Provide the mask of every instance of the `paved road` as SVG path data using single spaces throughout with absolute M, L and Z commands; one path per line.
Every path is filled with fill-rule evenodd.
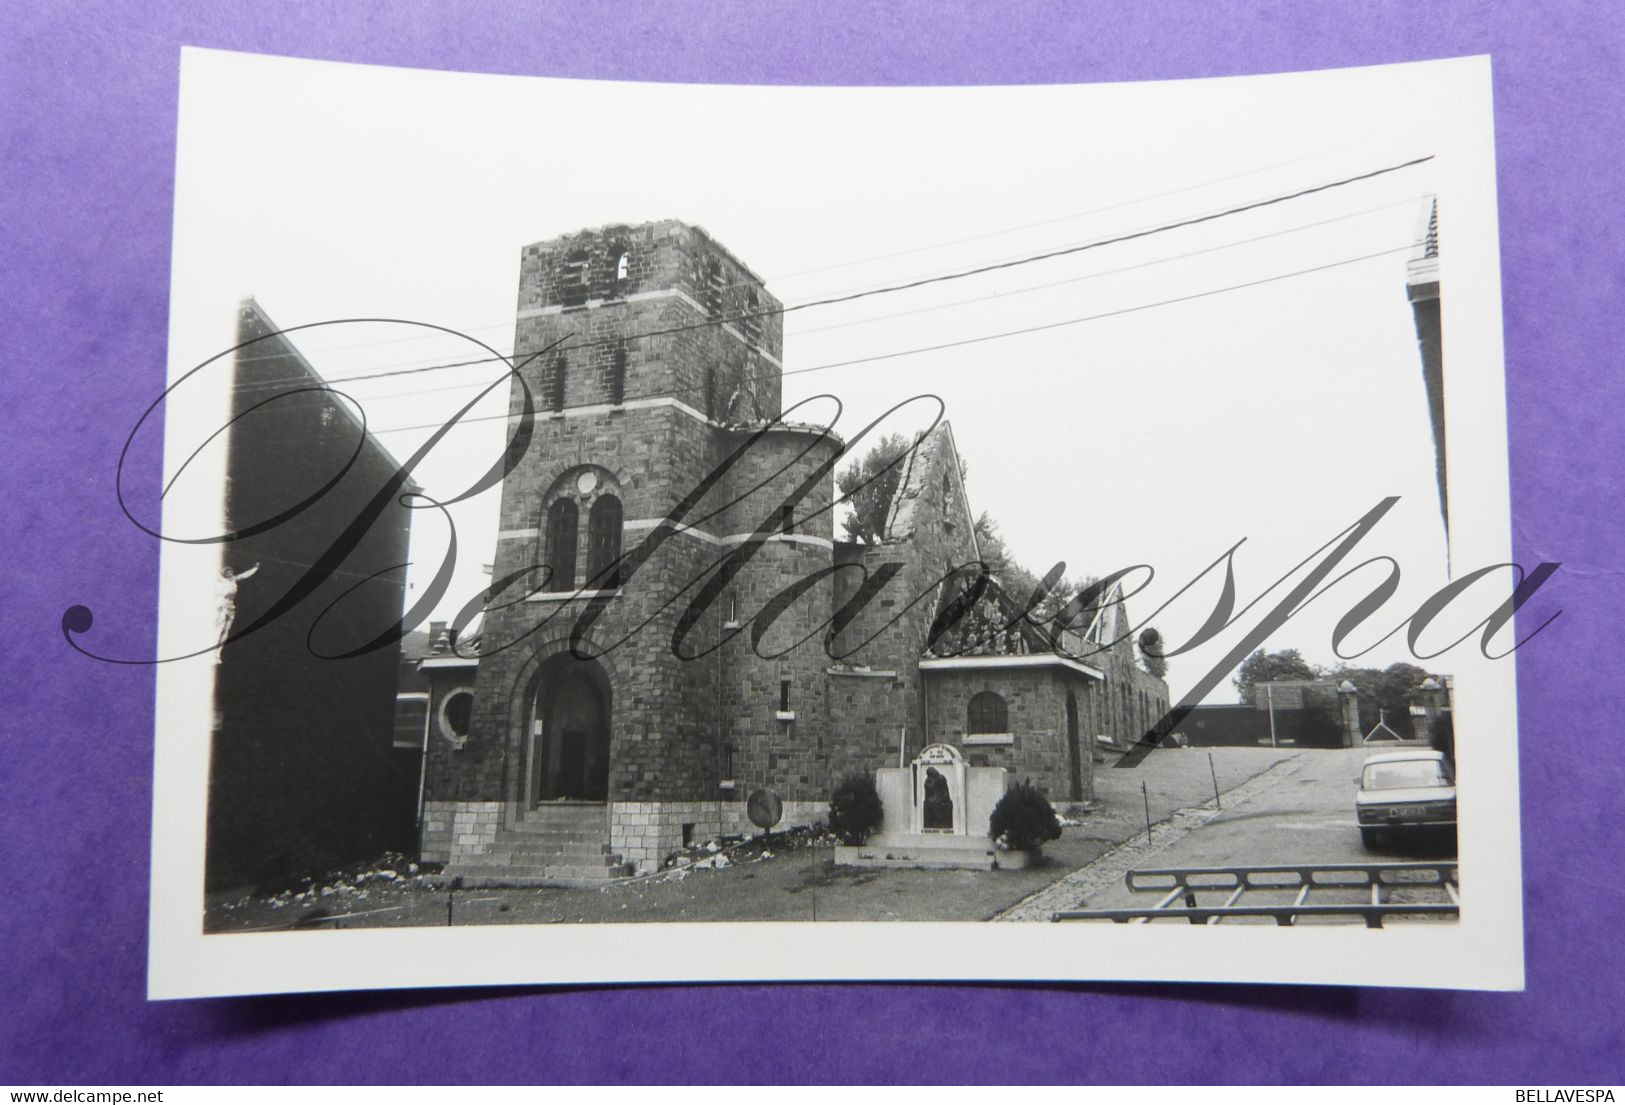
M 1084 871 L 1069 881 L 1075 891 L 1063 905 L 1067 887 L 1061 884 L 1020 912 L 1058 908 L 1117 908 L 1151 904 L 1157 896 L 1128 892 L 1121 875 L 1127 869 L 1330 863 L 1399 862 L 1453 858 L 1453 850 L 1436 842 L 1400 842 L 1373 852 L 1363 846 L 1353 812 L 1354 780 L 1369 749 L 1303 750 L 1236 794 L 1221 811 L 1188 811 L 1165 827 L 1160 845 L 1154 832 L 1150 846 L 1138 842 L 1100 860 L 1090 878 Z M 1389 897 L 1394 901 L 1442 901 L 1438 890 L 1401 888 Z M 1316 890 L 1311 900 L 1329 902 L 1360 901 L 1367 891 Z M 1248 904 L 1290 904 L 1294 895 L 1290 892 L 1249 891 Z M 1201 904 L 1219 904 L 1224 894 L 1201 895 Z

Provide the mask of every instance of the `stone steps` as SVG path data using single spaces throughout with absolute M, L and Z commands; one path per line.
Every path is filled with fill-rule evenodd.
M 496 836 L 499 841 L 530 847 L 544 848 L 585 845 L 595 848 L 603 847 L 608 835 L 606 830 L 596 827 L 592 829 L 570 833 L 559 831 L 550 831 L 546 833 L 526 833 L 503 829 L 498 830 Z
M 522 823 L 603 823 L 605 819 L 605 807 L 601 805 L 575 806 L 552 806 L 544 804 L 527 810 L 521 816 Z
M 602 805 L 559 805 L 543 805 L 526 811 L 520 821 L 498 829 L 495 840 L 479 855 L 448 866 L 439 880 L 445 886 L 458 879 L 462 887 L 582 886 L 595 885 L 634 874 L 634 868 L 610 849 L 605 809 Z
M 519 815 L 516 824 L 541 826 L 554 825 L 569 825 L 573 826 L 603 824 L 607 822 L 605 811 L 601 808 L 585 809 L 559 809 L 533 808 Z
M 555 841 L 562 842 L 573 842 L 606 838 L 608 834 L 607 828 L 601 825 L 593 825 L 574 828 L 550 827 L 543 829 L 505 828 L 498 831 L 507 838 L 531 842 L 544 843 Z
M 480 856 L 483 864 L 521 864 L 538 865 L 565 864 L 573 866 L 596 867 L 613 866 L 621 862 L 621 856 L 608 851 L 608 845 L 591 846 L 587 845 L 564 848 L 536 848 L 508 845 L 500 841 Z

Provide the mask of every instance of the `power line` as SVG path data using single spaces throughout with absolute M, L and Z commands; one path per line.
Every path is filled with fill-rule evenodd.
M 1435 156 L 1431 154 L 1374 170 L 1217 211 L 1052 250 L 873 288 L 842 293 L 796 304 L 693 323 L 584 342 L 568 346 L 576 351 L 650 337 L 656 337 L 836 304 L 982 275 L 1136 240 L 1249 212 L 1383 176 L 1433 160 Z M 330 383 L 380 378 L 510 360 L 495 356 L 448 363 L 359 374 L 333 379 Z M 249 384 L 243 391 L 298 381 L 298 377 Z M 525 355 L 516 350 L 513 357 Z
M 1427 196 L 1413 197 L 1314 222 L 1187 252 L 1153 259 L 1133 264 L 994 293 L 864 318 L 793 331 L 793 336 L 819 333 L 942 310 L 1059 287 L 1215 253 L 1345 221 L 1354 218 L 1416 203 Z
M 941 240 L 884 254 L 870 256 L 792 272 L 765 276 L 758 281 L 729 283 L 725 289 L 758 285 L 935 250 L 1053 225 L 1186 193 L 1306 162 L 1351 148 L 1353 143 L 1283 161 L 1256 167 L 1225 176 L 1192 183 L 1176 188 L 1068 214 L 952 239 Z M 413 336 L 308 350 L 310 356 L 426 340 L 424 336 Z M 510 328 L 513 324 L 512 318 L 489 324 L 469 328 L 466 332 L 473 333 Z
M 1190 192 L 1309 161 L 1350 147 L 1344 146 L 1172 189 L 1069 214 L 885 253 L 764 278 L 768 280 L 786 280 L 934 250 L 1057 224 Z
M 967 269 L 825 298 L 786 308 L 785 312 L 812 306 L 830 305 L 988 273 L 1074 254 L 1088 250 L 1135 240 L 1256 210 L 1388 174 L 1432 160 L 1434 155 L 1427 156 L 1334 181 L 1222 210 L 1041 253 L 986 264 Z
M 1192 251 L 1153 259 L 1143 262 L 989 294 L 797 331 L 795 335 L 812 334 L 938 311 L 1082 282 L 1219 252 L 1285 236 L 1416 203 L 1426 195 L 1405 199 L 1313 222 Z M 365 397 L 368 402 L 447 391 L 468 390 L 490 386 L 488 381 L 481 380 L 434 388 L 403 390 Z
M 1259 286 L 1298 276 L 1306 275 L 1415 249 L 1417 244 L 1413 241 L 1401 246 L 1305 269 L 1155 302 L 1102 313 L 928 346 L 828 363 L 808 368 L 783 372 L 785 376 L 875 362 L 905 356 L 971 345 L 993 340 L 1045 331 L 1137 312 L 1153 308 L 1188 302 L 1227 292 Z
M 971 345 L 1065 327 L 1193 301 L 1229 292 L 1251 288 L 1413 250 L 1417 244 L 1414 240 L 1397 247 L 1259 279 L 1152 302 L 1064 320 L 927 346 L 917 347 L 842 361 L 783 371 L 781 377 L 795 376 Z M 373 430 L 374 435 L 442 428 L 445 424 L 438 422 Z M 509 419 L 513 415 L 506 413 L 461 419 L 458 425 Z M 625 397 L 629 399 L 661 397 L 694 388 L 665 388 L 658 392 Z

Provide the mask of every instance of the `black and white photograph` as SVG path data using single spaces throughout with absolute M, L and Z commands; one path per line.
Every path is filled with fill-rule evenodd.
M 645 85 L 393 69 L 187 49 L 182 58 L 168 388 L 133 430 L 127 450 L 162 457 L 162 487 L 119 489 L 129 519 L 162 537 L 150 984 L 153 997 L 431 985 L 750 979 L 1159 979 L 1515 989 L 1523 985 L 1516 730 L 1512 612 L 1541 582 L 1511 567 L 1489 67 L 1482 58 L 1324 72 L 1122 85 L 888 89 Z

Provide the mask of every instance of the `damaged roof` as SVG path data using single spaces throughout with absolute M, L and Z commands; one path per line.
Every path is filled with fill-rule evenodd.
M 974 517 L 971 512 L 960 473 L 957 448 L 949 421 L 943 420 L 921 437 L 916 446 L 907 455 L 899 482 L 888 511 L 884 537 L 886 541 L 904 540 L 914 536 L 918 523 L 918 508 L 930 485 L 930 478 L 939 460 L 943 461 L 952 482 L 956 504 L 962 513 L 978 558 L 981 552 L 976 546 Z

